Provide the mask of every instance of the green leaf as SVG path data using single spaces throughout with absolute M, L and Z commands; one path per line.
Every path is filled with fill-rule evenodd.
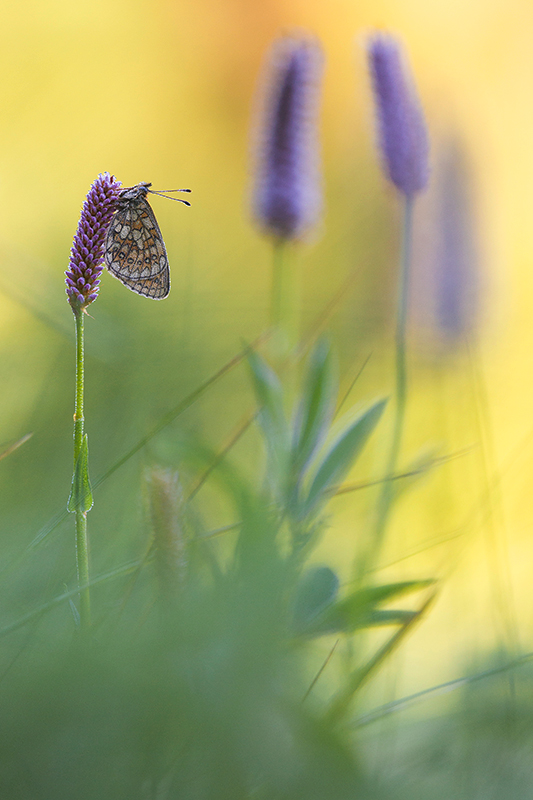
M 83 437 L 80 451 L 77 458 L 72 480 L 71 490 L 67 505 L 67 511 L 72 512 L 79 510 L 85 513 L 89 511 L 93 505 L 93 499 L 91 486 L 88 471 L 88 446 L 87 437 L 86 433 Z
M 324 498 L 324 493 L 335 484 L 341 481 L 356 460 L 378 422 L 386 404 L 386 400 L 380 400 L 358 416 L 340 435 L 327 452 L 318 468 L 309 490 L 302 509 L 303 516 L 308 516 Z
M 264 359 L 259 356 L 255 351 L 251 350 L 248 355 L 248 360 L 251 368 L 253 383 L 258 404 L 260 408 L 259 415 L 259 423 L 262 429 L 269 455 L 279 476 L 285 476 L 287 470 L 290 447 L 289 432 L 283 406 L 283 392 L 281 384 L 277 376 Z
M 412 612 L 412 616 L 404 622 L 401 626 L 385 643 L 361 668 L 357 669 L 350 675 L 333 701 L 325 717 L 329 723 L 337 723 L 348 711 L 350 703 L 361 687 L 402 641 L 411 630 L 416 622 L 420 620 L 436 597 L 435 591 L 424 603 L 418 611 Z
M 340 602 L 352 606 L 362 606 L 375 605 L 427 587 L 435 583 L 435 579 L 426 579 L 424 580 L 415 580 L 367 587 L 358 590 Z
M 416 612 L 408 610 L 386 610 L 371 608 L 361 608 L 355 613 L 349 614 L 341 613 L 341 609 L 336 606 L 329 610 L 327 617 L 321 617 L 309 632 L 314 636 L 336 633 L 350 634 L 364 628 L 379 627 L 404 624 L 409 621 Z
M 335 408 L 336 387 L 332 371 L 330 347 L 326 338 L 322 336 L 317 343 L 309 359 L 300 403 L 295 416 L 293 439 L 293 469 L 298 473 L 303 470 L 326 436 Z
M 337 632 L 350 633 L 360 628 L 399 624 L 404 624 L 410 619 L 413 612 L 404 610 L 383 610 L 375 608 L 378 604 L 391 600 L 407 593 L 426 588 L 434 583 L 433 579 L 404 582 L 372 587 L 366 587 L 355 592 L 341 600 L 327 607 L 314 622 L 309 632 L 315 635 Z
M 298 632 L 305 632 L 313 622 L 335 599 L 339 586 L 339 580 L 336 574 L 326 565 L 309 569 L 302 577 L 297 587 L 293 610 L 293 625 Z
M 404 625 L 417 615 L 417 611 L 396 609 L 388 610 L 374 609 L 369 613 L 366 621 L 363 627 L 377 627 L 395 625 Z

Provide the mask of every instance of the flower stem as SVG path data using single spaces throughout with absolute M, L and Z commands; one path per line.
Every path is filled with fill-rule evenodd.
M 285 271 L 285 265 L 286 243 L 283 239 L 276 239 L 273 244 L 272 282 L 271 291 L 271 326 L 275 329 L 279 327 L 283 320 L 284 304 L 284 293 L 286 276 Z
M 273 355 L 283 358 L 288 354 L 297 342 L 298 320 L 298 301 L 293 260 L 289 251 L 290 243 L 282 238 L 274 240 L 273 249 L 273 260 L 272 275 L 270 321 L 273 332 Z
M 77 578 L 80 595 L 80 625 L 83 630 L 87 629 L 90 624 L 89 560 L 88 551 L 87 524 L 86 511 L 76 507 L 75 517 Z M 84 427 L 83 405 L 84 401 L 84 311 L 79 307 L 74 309 L 76 336 L 76 386 L 74 424 L 74 471 L 82 446 Z
M 75 466 L 81 449 L 84 427 L 83 407 L 84 403 L 84 314 L 81 308 L 76 308 L 74 312 L 76 335 L 76 386 L 75 403 L 74 426 L 74 468 Z
M 398 301 L 395 340 L 395 358 L 396 378 L 394 419 L 391 443 L 385 477 L 378 503 L 374 541 L 371 546 L 374 556 L 378 555 L 381 548 L 394 496 L 394 484 L 393 477 L 396 471 L 400 452 L 403 431 L 407 396 L 406 334 L 407 328 L 408 304 L 411 255 L 413 211 L 413 196 L 405 196 L 404 213 L 398 289 Z

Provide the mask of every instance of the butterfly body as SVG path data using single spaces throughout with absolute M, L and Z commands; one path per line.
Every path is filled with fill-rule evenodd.
M 160 229 L 147 199 L 151 183 L 143 182 L 135 186 L 121 190 L 118 196 L 117 209 L 112 219 L 106 236 L 105 247 L 105 263 L 108 270 L 131 290 L 141 295 L 155 299 L 162 299 L 168 296 L 170 289 L 170 276 L 168 258 Z

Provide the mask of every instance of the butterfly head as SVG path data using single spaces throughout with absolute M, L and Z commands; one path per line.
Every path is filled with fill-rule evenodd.
M 149 182 L 140 182 L 139 184 L 121 190 L 118 195 L 118 201 L 119 205 L 127 206 L 133 202 L 146 199 L 148 193 L 153 194 L 177 201 L 189 206 L 189 202 L 180 198 L 172 197 L 168 197 L 168 192 L 190 192 L 190 189 L 176 189 L 164 191 L 160 191 L 149 189 L 153 185 Z
M 152 184 L 148 182 L 142 182 L 134 186 L 125 188 L 119 192 L 118 197 L 119 204 L 123 203 L 127 204 L 140 198 L 145 199 L 149 191 L 149 188 Z

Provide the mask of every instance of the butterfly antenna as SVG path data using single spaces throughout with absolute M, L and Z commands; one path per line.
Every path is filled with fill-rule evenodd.
M 150 193 L 154 194 L 176 201 L 180 202 L 190 207 L 191 203 L 181 198 L 168 197 L 168 194 L 172 192 L 191 192 L 191 189 L 175 189 L 171 190 L 149 190 Z

